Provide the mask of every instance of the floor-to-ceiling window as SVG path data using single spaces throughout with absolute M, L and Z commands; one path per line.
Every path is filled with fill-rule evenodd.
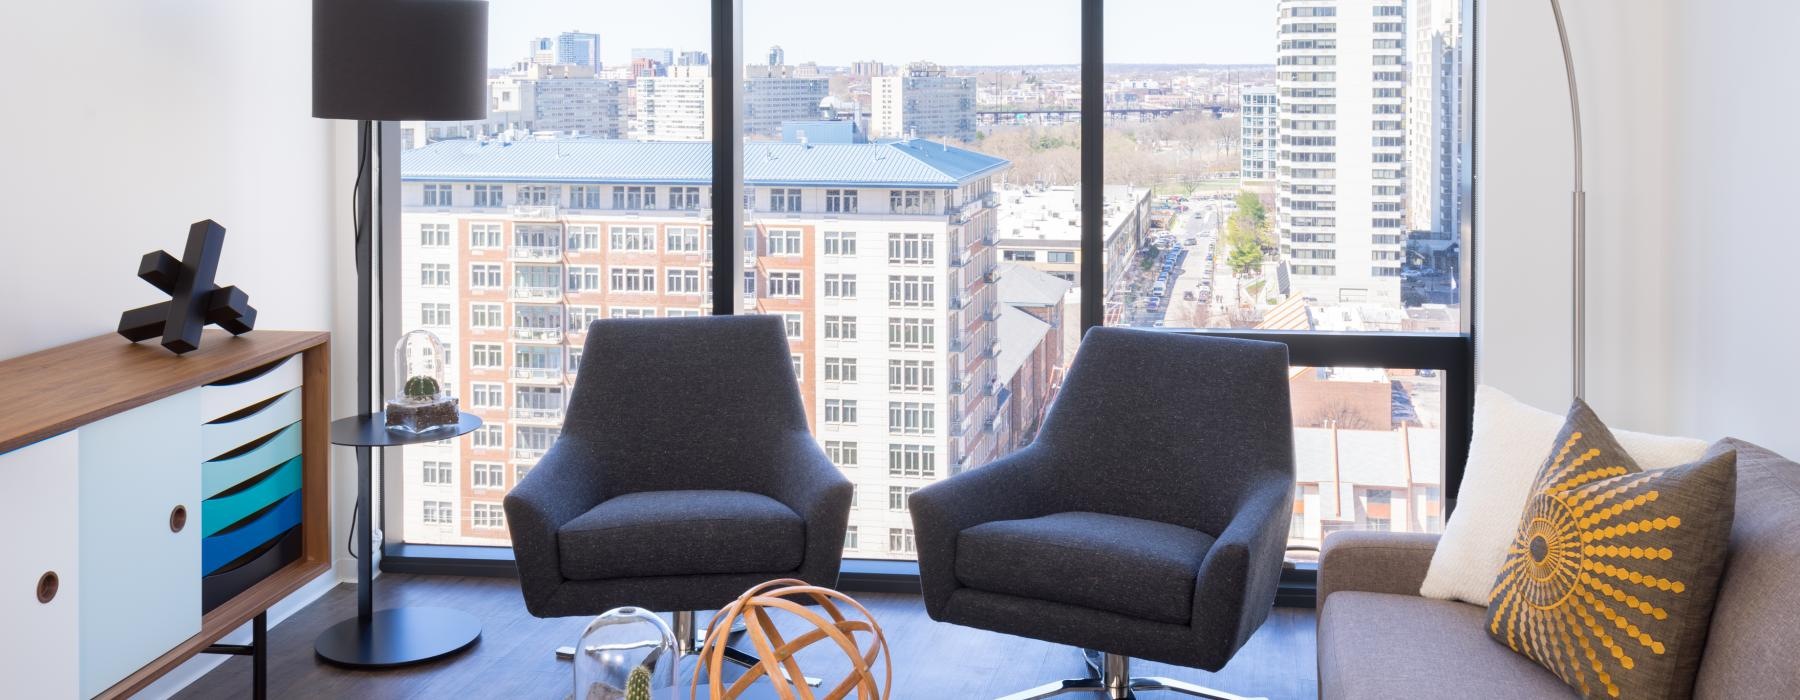
M 566 0 L 530 0 L 491 3 L 487 119 L 469 122 L 404 122 L 387 133 L 398 138 L 400 192 L 383 203 L 400 208 L 399 229 L 388 233 L 400 281 L 387 287 L 390 328 L 430 330 L 445 342 L 449 383 L 465 409 L 483 417 L 484 427 L 465 438 L 389 452 L 386 525 L 389 540 L 417 545 L 509 545 L 501 500 L 556 440 L 590 323 L 603 318 L 698 315 L 711 312 L 711 208 L 709 10 L 706 0 L 673 0 L 649 6 Z
M 998 246 L 1007 214 L 1003 194 L 1024 184 L 1071 192 L 1079 185 L 1078 146 L 1066 119 L 1080 100 L 1079 0 L 1054 0 L 1029 4 L 927 0 L 899 6 L 856 0 L 744 0 L 743 128 L 746 223 L 744 272 L 759 282 L 745 297 L 744 311 L 788 316 L 793 361 L 816 435 L 858 490 L 850 521 L 860 535 L 845 548 L 850 558 L 915 559 L 907 496 L 919 488 L 989 462 L 1029 442 L 1057 386 L 1074 327 L 1072 280 L 1010 265 Z M 1055 235 L 1073 243 L 1079 231 L 1067 226 Z M 1020 119 L 1012 112 L 1039 110 L 1039 119 Z
M 1376 352 L 1349 360 L 1349 344 L 1311 343 L 1318 352 L 1289 375 L 1298 462 L 1292 540 L 1312 547 L 1334 529 L 1436 530 L 1444 520 L 1446 418 L 1466 421 L 1466 392 L 1445 390 L 1470 380 L 1446 371 L 1456 358 L 1407 359 L 1409 347 L 1457 336 L 1469 327 L 1464 309 L 1468 146 L 1468 9 L 1463 0 L 1243 0 L 1215 3 L 1172 3 L 1161 0 L 1106 0 L 1105 120 L 1104 281 L 1097 299 L 1107 325 L 1253 334 L 1280 340 L 1295 334 L 1394 334 L 1363 341 Z
M 1178 332 L 1235 334 L 1290 342 L 1296 366 L 1290 376 L 1300 476 L 1292 517 L 1295 544 L 1312 545 L 1334 528 L 1438 529 L 1466 442 L 1470 387 L 1467 298 L 1472 1 L 1455 0 L 1104 0 L 1103 80 L 1084 80 L 1082 15 L 1100 0 L 883 5 L 807 0 L 683 0 L 646 7 L 576 0 L 494 3 L 488 120 L 394 125 L 402 186 L 383 203 L 402 212 L 386 246 L 388 331 L 428 328 L 445 339 L 454 390 L 488 425 L 466 438 L 387 455 L 388 541 L 432 545 L 507 545 L 497 505 L 557 436 L 587 325 L 600 318 L 696 315 L 721 307 L 782 316 L 812 427 L 826 453 L 859 486 L 845 553 L 852 559 L 914 559 L 906 494 L 1001 456 L 1031 441 L 1088 321 Z M 713 56 L 712 10 L 739 12 L 738 57 Z M 717 79 L 737 82 L 733 113 L 713 109 Z M 741 165 L 715 163 L 716 141 L 736 144 Z M 1083 116 L 1101 119 L 1103 139 L 1083 141 Z M 1083 145 L 1101 151 L 1099 170 L 1083 170 Z M 730 220 L 737 237 L 713 237 L 713 219 Z M 717 183 L 742 187 L 739 193 L 713 201 Z M 715 260 L 732 277 L 727 289 L 715 284 Z

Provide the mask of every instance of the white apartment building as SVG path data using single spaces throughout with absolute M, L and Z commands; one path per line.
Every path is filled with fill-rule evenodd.
M 626 82 L 594 78 L 594 67 L 569 64 L 534 65 L 527 69 L 489 80 L 490 117 L 517 124 L 517 128 L 536 134 L 601 138 L 621 138 L 625 135 L 627 88 Z
M 405 450 L 404 535 L 411 542 L 503 544 L 507 532 L 492 506 L 527 472 L 556 436 L 589 322 L 604 317 L 704 314 L 711 292 L 709 143 L 540 139 L 503 146 L 447 141 L 405 152 L 402 177 L 402 325 L 437 332 L 451 350 L 449 379 L 465 409 L 483 416 L 489 426 L 468 438 Z M 1004 160 L 916 139 L 882 143 L 758 143 L 745 145 L 745 180 L 751 203 L 743 266 L 746 311 L 781 315 L 787 323 L 795 369 L 815 432 L 827 452 L 858 487 L 847 546 L 850 557 L 914 557 L 906 496 L 926 484 L 981 464 L 1010 448 L 1000 340 L 994 182 L 1010 165 Z
M 944 69 L 927 61 L 910 64 L 900 75 L 873 77 L 870 135 L 876 139 L 895 139 L 916 137 L 952 139 L 967 142 L 976 139 L 976 80 L 972 77 L 952 76 Z
M 635 109 L 631 121 L 631 138 L 638 140 L 667 141 L 703 141 L 711 139 L 711 121 L 710 78 L 698 77 L 651 77 L 638 79 L 633 89 Z
M 1458 188 L 1459 144 L 1466 142 L 1461 136 L 1460 106 L 1463 94 L 1462 75 L 1462 0 L 1412 0 L 1411 7 L 1408 65 L 1409 82 L 1406 105 L 1408 181 L 1408 228 L 1415 238 L 1445 246 L 1457 237 L 1459 213 Z
M 770 138 L 780 136 L 782 122 L 816 119 L 819 115 L 820 103 L 830 95 L 829 80 L 824 78 L 790 77 L 795 66 L 774 65 L 770 66 L 747 66 L 742 95 L 745 133 L 751 137 Z
M 1292 293 L 1315 298 L 1324 303 L 1367 303 L 1399 307 L 1405 231 L 1405 20 L 1402 0 L 1280 0 L 1276 75 L 1280 116 L 1277 167 L 1278 226 Z
M 524 62 L 505 75 L 488 79 L 489 113 L 487 119 L 464 122 L 404 122 L 402 127 L 404 147 L 413 148 L 441 140 L 514 136 L 579 136 L 597 138 L 623 138 L 627 133 L 627 109 L 628 87 L 625 81 L 596 78 L 592 67 L 569 64 Z
M 1276 157 L 1279 150 L 1278 124 L 1280 119 L 1276 89 L 1272 86 L 1256 86 L 1243 89 L 1240 95 L 1240 147 L 1241 159 L 1240 174 L 1243 181 L 1250 182 L 1265 182 L 1274 180 L 1276 175 Z

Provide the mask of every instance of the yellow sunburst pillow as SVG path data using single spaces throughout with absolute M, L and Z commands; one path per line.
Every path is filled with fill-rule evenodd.
M 1682 699 L 1690 697 L 1704 645 L 1718 582 L 1725 563 L 1735 497 L 1735 452 L 1725 452 L 1681 467 L 1642 472 L 1589 407 L 1577 399 L 1540 471 L 1488 603 L 1488 630 L 1494 639 L 1545 667 L 1587 698 Z

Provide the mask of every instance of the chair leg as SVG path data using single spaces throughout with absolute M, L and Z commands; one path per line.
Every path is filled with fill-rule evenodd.
M 1006 696 L 998 700 L 1036 700 L 1073 692 L 1095 692 L 1104 690 L 1098 678 L 1086 678 L 1082 679 L 1069 679 L 1057 681 Z
M 1131 677 L 1129 667 L 1129 657 L 1083 649 L 1084 659 L 1089 673 L 1088 677 L 1058 681 L 1006 696 L 999 700 L 1035 700 L 1075 692 L 1100 693 L 1108 700 L 1137 700 L 1138 691 L 1168 691 L 1190 696 L 1215 700 L 1252 700 L 1250 698 L 1208 688 L 1187 682 L 1158 677 Z

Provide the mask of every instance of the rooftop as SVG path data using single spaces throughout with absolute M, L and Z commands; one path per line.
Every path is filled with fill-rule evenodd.
M 997 286 L 997 293 L 1000 302 L 1007 305 L 1034 307 L 1051 307 L 1062 302 L 1066 293 L 1073 287 L 1073 283 L 1029 267 L 1007 263 L 999 266 L 1000 276 Z
M 516 141 L 449 140 L 402 152 L 402 181 L 594 183 L 707 185 L 711 183 L 711 143 L 698 141 L 639 141 L 571 138 Z M 1010 161 L 922 139 L 868 143 L 805 144 L 781 142 L 756 142 L 743 145 L 745 178 L 747 186 L 816 186 L 954 188 L 969 180 L 1003 171 Z
M 1024 242 L 1053 244 L 1059 242 L 1073 246 L 1080 241 L 1080 224 L 1079 189 L 1074 186 L 1009 186 L 998 190 L 1001 202 L 998 232 L 1002 244 Z M 1103 188 L 1106 211 L 1105 229 L 1108 238 L 1123 225 L 1134 210 L 1134 205 L 1148 195 L 1147 188 L 1110 185 Z
M 1044 340 L 1051 327 L 1048 323 L 1024 311 L 1006 304 L 1001 304 L 995 328 L 999 341 L 999 351 L 996 357 L 996 378 L 1002 382 L 1010 382 L 1029 356 Z

